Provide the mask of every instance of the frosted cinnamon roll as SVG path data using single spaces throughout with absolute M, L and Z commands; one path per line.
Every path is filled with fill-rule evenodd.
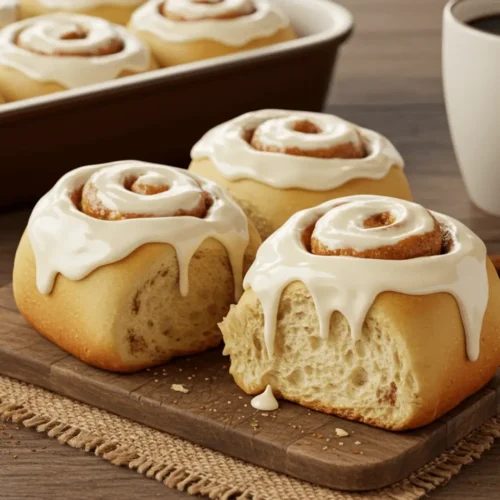
M 297 213 L 261 246 L 244 282 L 245 293 L 221 324 L 227 355 L 231 356 L 231 372 L 239 386 L 248 394 L 259 394 L 270 384 L 275 395 L 317 410 L 393 430 L 410 429 L 430 423 L 485 385 L 494 374 L 500 362 L 500 282 L 482 241 L 460 222 L 411 202 L 387 197 L 363 195 L 337 199 Z
M 128 32 L 124 28 L 101 19 L 86 16 L 70 14 L 54 14 L 25 20 L 8 26 L 0 32 L 0 90 L 8 102 L 101 82 L 146 71 L 157 66 L 143 42 Z
M 25 18 L 60 12 L 82 14 L 102 18 L 113 23 L 124 25 L 128 22 L 134 10 L 146 1 L 144 0 L 19 0 L 21 8 L 22 17 Z
M 129 29 L 147 43 L 161 66 L 170 66 L 267 46 L 294 39 L 295 34 L 285 13 L 271 0 L 149 0 L 133 14 L 129 24 Z
M 261 239 L 237 204 L 217 185 L 180 169 L 135 161 L 122 161 L 109 164 L 84 167 L 69 172 L 36 204 L 17 251 L 14 268 L 14 296 L 19 309 L 30 324 L 43 335 L 76 357 L 88 363 L 108 370 L 128 372 L 163 363 L 175 356 L 196 353 L 217 345 L 222 340 L 217 325 L 241 293 L 243 275 L 253 259 Z
M 391 196 L 404 199 L 411 199 L 411 193 L 403 169 L 403 159 L 389 140 L 376 132 L 358 126 L 332 115 L 308 112 L 277 110 L 262 110 L 242 115 L 211 130 L 195 145 L 191 152 L 192 162 L 190 167 L 192 171 L 215 181 L 229 190 L 256 225 L 262 237 L 266 238 L 296 212 L 334 198 L 356 194 L 373 194 Z
M 0 29 L 19 20 L 19 6 L 17 0 L 0 0 Z

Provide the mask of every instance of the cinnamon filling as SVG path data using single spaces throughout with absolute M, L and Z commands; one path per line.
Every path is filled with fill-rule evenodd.
M 306 134 L 318 134 L 322 132 L 322 130 L 315 124 L 308 120 L 306 120 L 296 121 L 293 127 L 294 131 Z
M 434 217 L 429 213 L 434 221 L 434 227 L 432 231 L 419 235 L 414 235 L 404 239 L 392 245 L 387 245 L 358 251 L 352 248 L 330 249 L 319 240 L 313 236 L 317 221 L 303 231 L 302 236 L 302 242 L 306 250 L 314 255 L 331 256 L 348 256 L 362 258 L 389 260 L 403 260 L 445 254 L 452 250 L 454 241 L 449 230 L 438 223 Z M 389 212 L 383 212 L 371 216 L 363 221 L 363 226 L 366 230 L 383 228 L 395 224 L 396 218 Z
M 159 5 L 159 13 L 164 17 L 170 20 L 178 22 L 188 22 L 204 20 L 229 20 L 254 14 L 256 11 L 255 5 L 251 10 L 246 11 L 236 10 L 230 10 L 222 14 L 209 16 L 211 15 L 204 16 L 196 19 L 189 19 L 177 13 L 168 10 L 168 0 Z M 207 5 L 214 5 L 223 3 L 225 0 L 191 0 L 191 3 Z
M 138 194 L 147 195 L 153 195 L 168 191 L 170 186 L 164 185 L 151 185 L 142 183 L 137 176 L 131 176 L 125 180 L 124 187 L 128 190 L 134 192 Z
M 98 47 L 91 51 L 81 51 L 63 50 L 45 51 L 37 49 L 30 45 L 21 41 L 21 31 L 17 35 L 14 43 L 19 47 L 30 52 L 41 55 L 54 56 L 63 56 L 81 57 L 104 56 L 120 53 L 124 48 L 124 44 L 122 40 L 118 38 L 111 38 L 108 43 L 102 46 Z M 82 27 L 78 27 L 73 31 L 65 33 L 58 39 L 76 41 L 86 39 L 89 32 Z
M 158 217 L 153 213 L 140 214 L 134 213 L 122 213 L 109 209 L 103 205 L 98 196 L 98 190 L 90 181 L 86 184 L 70 193 L 70 198 L 75 207 L 80 211 L 91 217 L 102 220 L 114 221 L 127 219 L 146 218 Z M 124 188 L 135 193 L 143 195 L 152 196 L 165 192 L 169 190 L 169 186 L 163 185 L 149 185 L 141 183 L 137 177 L 128 177 L 124 183 Z M 209 194 L 204 191 L 200 191 L 200 203 L 192 210 L 178 210 L 171 216 L 191 216 L 199 218 L 205 218 L 210 208 L 213 204 L 213 200 Z
M 259 128 L 245 131 L 243 138 L 248 142 L 250 146 L 259 151 L 266 152 L 288 154 L 288 155 L 326 159 L 350 159 L 365 158 L 368 154 L 361 139 L 359 132 L 356 132 L 359 139 L 359 144 L 349 142 L 342 144 L 335 144 L 330 147 L 314 149 L 306 149 L 298 147 L 282 147 L 275 145 L 269 145 L 260 140 L 258 129 Z M 319 126 L 308 120 L 301 120 L 294 123 L 292 130 L 300 134 L 313 135 L 318 135 L 324 133 Z
M 390 212 L 386 211 L 378 214 L 373 215 L 363 221 L 363 224 L 366 229 L 377 228 L 394 224 L 395 220 L 394 216 Z
M 444 224 L 441 224 L 440 226 L 442 237 L 442 245 L 441 254 L 446 254 L 452 251 L 453 248 L 455 244 L 455 240 L 450 229 Z

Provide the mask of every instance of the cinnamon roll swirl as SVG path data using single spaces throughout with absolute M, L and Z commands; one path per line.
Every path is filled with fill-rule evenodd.
M 24 316 L 39 332 L 75 356 L 90 364 L 111 370 L 132 371 L 165 362 L 174 356 L 198 352 L 217 345 L 221 339 L 217 324 L 227 312 L 231 303 L 240 296 L 243 274 L 253 259 L 260 239 L 240 208 L 221 188 L 181 169 L 134 161 L 123 162 L 79 168 L 65 175 L 35 207 L 17 252 L 14 270 L 14 292 L 17 305 Z
M 156 66 L 147 47 L 137 38 L 121 27 L 100 19 L 86 16 L 70 14 L 54 14 L 25 20 L 8 26 L 0 32 L 0 90 L 9 102 L 35 96 L 102 82 L 129 75 L 146 71 Z
M 170 66 L 262 47 L 293 39 L 295 35 L 284 12 L 270 0 L 150 0 L 134 13 L 128 27 L 149 45 L 155 57 L 162 66 Z
M 113 23 L 124 25 L 128 22 L 134 10 L 146 1 L 144 0 L 20 0 L 22 18 L 25 18 L 61 12 L 80 14 L 102 18 Z
M 416 203 L 385 197 L 364 195 L 341 198 L 297 213 L 262 245 L 245 279 L 246 292 L 221 325 L 227 354 L 231 356 L 231 371 L 238 385 L 247 393 L 256 394 L 271 385 L 275 394 L 308 407 L 392 430 L 408 429 L 424 425 L 439 417 L 486 384 L 494 374 L 500 362 L 500 282 L 493 266 L 487 257 L 484 243 L 464 225 L 448 216 L 428 211 Z
M 296 212 L 334 198 L 356 194 L 374 194 L 392 196 L 404 199 L 411 199 L 411 193 L 403 169 L 403 160 L 392 144 L 384 137 L 373 131 L 359 127 L 333 115 L 296 111 L 274 110 L 262 110 L 245 114 L 210 130 L 192 149 L 190 170 L 213 180 L 227 188 L 239 202 L 256 225 L 263 238 L 267 237 Z

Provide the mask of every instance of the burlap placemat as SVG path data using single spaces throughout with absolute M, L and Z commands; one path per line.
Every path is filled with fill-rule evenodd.
M 73 447 L 94 453 L 116 465 L 126 466 L 148 477 L 163 482 L 166 486 L 213 499 L 270 500 L 361 500 L 384 499 L 413 500 L 448 482 L 465 465 L 479 458 L 483 452 L 490 448 L 495 439 L 500 437 L 500 417 L 493 418 L 461 441 L 456 446 L 403 481 L 385 489 L 362 494 L 341 492 L 320 487 L 240 461 L 98 409 L 57 395 L 46 390 L 5 377 L 0 377 L 0 418 L 23 424 Z

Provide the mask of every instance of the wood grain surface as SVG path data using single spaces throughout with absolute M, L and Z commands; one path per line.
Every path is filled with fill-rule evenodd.
M 345 490 L 371 490 L 395 483 L 430 461 L 496 414 L 500 401 L 500 379 L 495 380 L 442 418 L 423 428 L 403 433 L 392 433 L 314 411 L 283 401 L 277 411 L 269 414 L 254 410 L 250 405 L 251 398 L 238 389 L 228 371 L 228 359 L 217 349 L 195 356 L 173 360 L 164 366 L 129 375 L 112 373 L 91 367 L 71 356 L 32 330 L 16 310 L 11 286 L 0 289 L 0 374 L 38 385 L 61 394 L 246 461 L 320 485 Z M 336 438 L 337 427 L 349 432 L 349 438 Z M 187 393 L 172 390 L 173 384 L 182 384 Z
M 334 86 L 329 102 L 328 110 L 388 134 L 405 158 L 410 179 L 418 201 L 435 210 L 440 210 L 460 219 L 485 239 L 490 253 L 500 253 L 500 219 L 484 215 L 467 200 L 464 187 L 459 175 L 448 132 L 442 94 L 440 66 L 440 44 L 441 14 L 445 0 L 340 0 L 356 17 L 356 32 L 341 54 Z M 90 499 L 188 499 L 186 495 L 145 479 L 133 471 L 113 466 L 98 458 L 67 447 L 34 432 L 8 424 L 0 433 L 0 497 L 11 499 L 67 500 L 70 491 L 72 497 Z M 489 500 L 499 498 L 500 484 L 500 443 L 497 442 L 479 461 L 465 467 L 462 473 L 448 484 L 429 495 L 431 499 L 450 500 L 466 499 Z M 20 208 L 14 213 L 0 214 L 0 285 L 10 282 L 12 262 L 16 244 L 25 225 L 29 212 Z

